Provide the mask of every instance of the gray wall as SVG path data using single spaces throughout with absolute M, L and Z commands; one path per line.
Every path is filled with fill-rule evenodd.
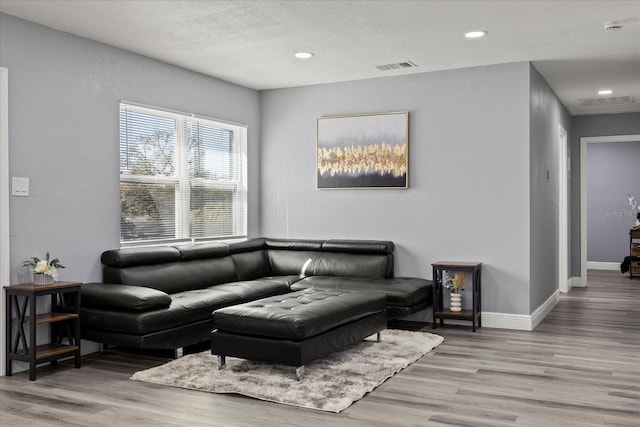
M 99 253 L 118 246 L 119 226 L 118 199 L 118 101 L 125 99 L 249 124 L 249 234 L 309 238 L 364 238 L 393 240 L 398 244 L 396 274 L 431 278 L 430 262 L 442 260 L 475 260 L 483 262 L 483 309 L 490 312 L 527 314 L 549 295 L 551 273 L 532 273 L 532 267 L 549 263 L 549 240 L 531 242 L 534 230 L 554 223 L 553 208 L 548 205 L 550 186 L 541 176 L 540 160 L 553 162 L 549 139 L 555 124 L 565 120 L 552 92 L 526 62 L 305 87 L 257 92 L 2 14 L 0 18 L 0 65 L 9 69 L 10 111 L 10 175 L 31 178 L 31 198 L 11 197 L 12 283 L 26 278 L 20 261 L 48 250 L 69 266 L 60 278 L 87 281 L 100 280 Z M 316 190 L 315 185 L 316 119 L 321 116 L 409 110 L 410 114 L 410 188 L 406 190 Z M 549 114 L 535 108 L 537 102 L 554 110 Z
M 256 188 L 259 174 L 258 130 L 260 126 L 259 97 L 257 92 L 134 54 L 2 14 L 0 18 L 0 65 L 9 69 L 10 176 L 30 177 L 30 197 L 12 197 L 10 201 L 11 239 L 11 282 L 15 283 L 29 278 L 21 264 L 23 259 L 49 251 L 69 267 L 61 272 L 61 280 L 95 281 L 101 279 L 99 258 L 103 250 L 119 247 L 119 189 L 118 106 L 121 99 L 248 124 L 249 166 L 249 234 L 258 234 L 257 213 L 259 208 Z
M 625 113 L 623 114 L 593 115 L 576 116 L 571 118 L 571 180 L 573 184 L 571 188 L 571 246 L 572 250 L 571 265 L 572 276 L 580 277 L 581 273 L 580 257 L 581 253 L 581 223 L 580 182 L 580 137 L 586 137 L 640 134 L 640 113 Z
M 570 117 L 566 110 L 542 76 L 531 66 L 530 123 L 530 156 L 531 179 L 530 195 L 531 222 L 530 226 L 531 246 L 530 309 L 532 313 L 558 289 L 558 240 L 559 232 L 557 195 L 559 187 L 559 179 L 558 175 L 559 165 L 558 134 L 560 125 L 569 133 Z
M 483 310 L 490 312 L 530 314 L 529 210 L 529 114 L 530 66 L 526 62 L 267 91 L 261 93 L 262 132 L 261 137 L 261 228 L 264 235 L 297 238 L 343 238 L 388 239 L 397 242 L 396 274 L 431 278 L 431 262 L 452 260 L 483 261 Z M 409 110 L 410 116 L 410 150 L 409 190 L 316 190 L 316 119 L 322 116 Z
M 640 203 L 640 141 L 638 142 L 590 143 L 587 147 L 587 260 L 591 262 L 608 262 L 621 263 L 625 256 L 629 256 L 629 228 L 635 223 L 636 217 L 629 205 L 627 195 L 632 194 Z

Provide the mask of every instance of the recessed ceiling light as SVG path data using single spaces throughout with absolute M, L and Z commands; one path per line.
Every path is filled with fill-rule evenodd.
M 598 91 L 598 95 L 608 95 L 612 94 L 612 90 L 610 89 L 603 89 Z
M 486 36 L 488 33 L 487 31 L 472 31 L 464 34 L 465 37 L 470 39 L 479 38 Z
M 308 59 L 313 57 L 314 55 L 314 53 L 312 52 L 308 52 L 304 51 L 302 52 L 298 52 L 294 53 L 294 56 L 299 59 Z

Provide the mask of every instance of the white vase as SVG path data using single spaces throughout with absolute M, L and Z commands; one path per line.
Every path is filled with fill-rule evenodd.
M 36 285 L 44 285 L 53 284 L 54 280 L 53 276 L 41 273 L 34 273 L 33 276 L 33 283 Z
M 451 293 L 450 296 L 450 311 L 454 312 L 458 312 L 462 311 L 462 304 L 461 299 L 462 295 L 461 294 Z

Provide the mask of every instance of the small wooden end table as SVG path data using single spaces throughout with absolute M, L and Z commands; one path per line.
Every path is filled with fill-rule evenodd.
M 81 283 L 75 282 L 54 282 L 53 284 L 41 285 L 29 283 L 4 286 L 6 297 L 6 376 L 12 376 L 12 361 L 17 360 L 29 363 L 29 379 L 33 382 L 36 378 L 36 365 L 41 363 L 50 362 L 56 365 L 58 359 L 71 356 L 75 358 L 75 368 L 80 368 L 81 361 L 80 330 Z M 36 325 L 50 324 L 50 338 L 48 344 L 37 345 Z M 42 314 L 36 314 L 36 297 L 51 295 L 51 307 L 50 312 Z M 28 339 L 24 325 L 28 325 Z
M 449 319 L 468 320 L 472 321 L 472 328 L 475 333 L 476 327 L 481 327 L 481 269 L 482 263 L 476 262 L 438 262 L 432 264 L 433 270 L 433 321 L 432 325 L 433 329 L 437 329 L 437 323 L 439 320 L 441 327 L 444 323 L 444 319 Z M 472 290 L 472 309 L 455 312 L 444 308 L 443 301 L 443 271 L 456 271 L 467 272 L 471 274 Z
M 631 279 L 636 278 L 640 276 L 640 270 L 638 270 L 640 263 L 640 228 L 631 228 L 629 233 L 630 239 L 630 249 L 629 278 Z

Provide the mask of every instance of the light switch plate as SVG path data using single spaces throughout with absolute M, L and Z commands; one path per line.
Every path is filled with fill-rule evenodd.
M 16 196 L 29 197 L 29 178 L 16 177 L 12 177 L 12 195 Z

